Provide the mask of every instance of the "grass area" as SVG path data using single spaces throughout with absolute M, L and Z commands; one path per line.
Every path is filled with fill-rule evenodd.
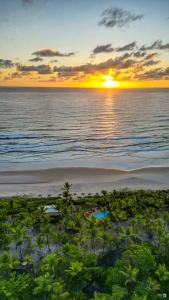
M 1 199 L 0 204 L 0 300 L 32 300 L 36 299 L 43 300 L 57 300 L 66 299 L 83 300 L 87 299 L 96 300 L 148 300 L 169 299 L 169 191 L 147 191 L 143 190 L 133 191 L 124 190 L 108 193 L 104 191 L 100 194 L 84 196 L 73 196 L 70 191 L 71 187 L 67 182 L 64 186 L 63 194 L 57 197 L 42 197 L 32 198 L 24 196 L 14 197 L 7 199 Z M 47 214 L 44 206 L 52 206 L 58 213 L 51 215 Z M 102 218 L 98 219 L 93 215 L 95 211 L 102 212 Z

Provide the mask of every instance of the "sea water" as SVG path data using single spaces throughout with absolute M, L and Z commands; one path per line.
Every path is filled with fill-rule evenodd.
M 139 168 L 146 166 L 169 165 L 169 89 L 75 89 L 28 88 L 0 88 L 0 166 L 22 163 L 38 165 L 48 164 L 52 166 L 82 166 L 105 167 L 125 169 Z

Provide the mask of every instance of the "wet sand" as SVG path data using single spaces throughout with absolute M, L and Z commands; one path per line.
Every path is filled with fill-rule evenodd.
M 147 189 L 169 189 L 169 167 L 151 167 L 127 171 L 114 169 L 94 168 L 76 167 L 74 168 L 71 167 L 67 168 L 56 168 L 33 170 L 16 170 L 0 171 L 0 197 L 21 194 L 46 195 L 50 194 L 52 195 L 61 193 L 64 182 L 69 181 L 72 185 L 72 193 L 84 193 L 86 194 L 99 192 L 104 189 L 108 191 L 115 189 L 129 188 L 130 189 L 138 189 L 142 188 Z

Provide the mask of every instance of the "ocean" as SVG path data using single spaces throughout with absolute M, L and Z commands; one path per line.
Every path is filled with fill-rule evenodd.
M 169 89 L 76 89 L 34 88 L 0 88 L 0 166 L 4 168 L 5 165 L 11 166 L 23 163 L 28 165 L 75 166 L 89 166 L 125 169 L 133 169 L 148 166 L 169 166 Z

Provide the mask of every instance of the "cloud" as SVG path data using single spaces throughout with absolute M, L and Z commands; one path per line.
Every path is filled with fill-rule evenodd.
M 147 59 L 150 59 L 159 54 L 157 52 L 153 52 L 149 54 L 146 53 L 149 50 L 169 50 L 169 43 L 164 44 L 161 40 L 157 40 L 150 45 L 148 46 L 144 45 L 140 47 L 140 50 L 138 47 L 136 42 L 134 41 L 120 47 L 113 47 L 111 43 L 110 43 L 103 45 L 97 46 L 92 52 L 93 55 L 100 53 L 122 52 L 125 51 L 135 51 L 133 54 L 134 57 L 139 58 L 143 57 L 147 54 Z
M 134 21 L 141 20 L 143 17 L 142 13 L 138 15 L 130 12 L 130 11 L 125 10 L 118 8 L 108 8 L 110 9 L 106 9 L 102 14 L 102 18 L 100 22 L 99 21 L 99 25 L 103 25 L 103 26 L 111 28 L 116 27 L 120 27 L 118 28 L 125 27 Z
M 5 80 L 9 80 L 18 79 L 22 78 L 25 74 L 21 73 L 16 71 L 17 72 L 14 72 L 10 74 L 7 74 L 9 75 L 5 77 Z
M 143 66 L 149 67 L 150 66 L 156 65 L 160 63 L 160 60 L 156 61 L 152 59 L 150 60 L 148 60 L 143 63 Z
M 97 46 L 92 52 L 92 54 L 95 54 L 93 55 L 100 53 L 110 53 L 114 51 L 115 52 L 130 51 L 131 51 L 136 47 L 136 43 L 134 40 L 134 42 L 127 44 L 121 47 L 113 48 L 111 43 L 104 45 Z
M 73 71 L 71 72 L 60 72 L 58 73 L 58 77 L 71 77 L 76 75 L 77 73 Z
M 34 62 L 44 61 L 43 60 L 43 58 L 39 57 L 34 57 L 36 58 L 29 59 L 29 61 Z
M 58 57 L 56 56 L 61 57 L 69 57 L 74 55 L 75 54 L 74 52 L 62 53 L 56 50 L 48 49 L 44 49 L 37 51 L 31 54 L 34 55 L 35 55 L 39 57 Z
M 11 76 L 6 76 L 2 79 L 6 81 L 11 80 Z
M 11 75 L 10 73 L 11 79 L 19 78 L 22 78 L 23 74 L 18 72 L 13 72 Z
M 25 5 L 33 4 L 33 0 L 21 0 L 21 1 L 24 5 L 27 4 Z
M 44 80 L 40 80 L 40 82 L 57 82 L 57 77 L 53 76 L 52 76 L 48 79 Z
M 120 52 L 121 51 L 129 51 L 133 50 L 136 46 L 136 42 L 135 41 L 131 43 L 130 43 L 118 48 L 116 48 L 116 51 Z
M 161 62 L 159 59 L 159 51 L 151 51 L 147 52 L 147 49 L 160 47 L 165 48 L 168 46 L 161 41 L 156 41 L 148 46 L 144 46 L 144 52 L 143 49 L 143 45 L 140 49 L 135 41 L 132 42 L 119 47 L 115 47 L 110 43 L 98 46 L 93 50 L 92 54 L 105 53 L 109 53 L 113 52 L 113 57 L 104 61 L 95 63 L 96 62 L 92 62 L 75 66 L 69 65 L 58 66 L 56 63 L 55 65 L 58 54 L 62 56 L 70 56 L 70 53 L 62 53 L 49 49 L 40 50 L 33 53 L 36 56 L 30 59 L 32 63 L 24 65 L 14 63 L 10 60 L 0 59 L 0 68 L 2 69 L 16 67 L 16 71 L 13 73 L 13 69 L 9 70 L 7 76 L 5 73 L 6 80 L 10 80 L 19 78 L 32 76 L 35 80 L 34 72 L 36 73 L 36 80 L 63 81 L 89 81 L 102 76 L 112 70 L 113 78 L 116 80 L 153 80 L 169 79 L 169 68 L 165 68 L 159 67 Z M 43 63 L 35 64 L 41 61 L 46 57 L 49 57 L 50 63 L 45 64 Z M 43 76 L 43 74 L 52 75 L 50 76 Z M 37 74 L 42 75 L 38 76 Z
M 98 71 L 101 72 L 105 70 L 113 68 L 114 69 L 120 70 L 123 69 L 127 69 L 135 65 L 136 61 L 132 59 L 126 59 L 128 58 L 128 54 L 124 54 L 123 56 L 120 56 L 113 59 L 110 59 L 104 62 L 97 64 L 88 64 L 77 66 L 70 66 L 54 67 L 53 71 L 56 72 L 69 72 L 67 73 L 74 72 L 83 72 L 87 74 L 90 74 Z
M 151 59 L 158 55 L 158 53 L 157 52 L 153 52 L 151 53 L 147 55 L 146 55 L 145 59 Z
M 10 68 L 14 66 L 14 63 L 10 60 L 6 59 L 8 60 L 0 59 L 0 68 L 3 69 Z
M 39 74 L 51 74 L 52 72 L 51 67 L 48 65 L 40 65 L 36 66 L 32 65 L 30 66 L 18 65 L 17 68 L 18 71 L 25 72 L 37 72 Z
M 112 48 L 111 44 L 105 44 L 107 45 L 102 45 L 98 46 L 95 48 L 94 49 L 92 52 L 93 54 L 104 53 L 110 53 L 114 51 L 114 48 Z
M 53 59 L 49 62 L 53 64 L 54 63 L 58 62 L 58 60 L 54 59 Z
M 156 41 L 152 43 L 152 44 L 148 46 L 144 45 L 140 48 L 141 51 L 156 50 L 169 50 L 169 43 L 163 44 L 164 43 L 160 40 L 156 40 Z
M 145 56 L 146 54 L 146 52 L 138 51 L 137 51 L 133 53 L 133 56 L 137 58 L 141 58 Z
M 164 69 L 160 68 L 158 68 L 152 69 L 141 74 L 138 74 L 136 78 L 140 80 L 162 80 L 167 79 L 165 80 L 169 79 L 169 67 L 168 67 Z
M 123 59 L 126 59 L 132 56 L 132 53 L 127 53 L 123 54 L 124 55 L 120 57 Z
M 146 53 L 140 51 L 128 53 L 127 52 L 120 56 L 115 57 L 114 59 L 109 59 L 103 62 L 96 64 L 87 64 L 76 66 L 60 66 L 62 67 L 55 66 L 52 72 L 56 72 L 59 80 L 59 78 L 63 80 L 70 80 L 68 79 L 74 80 L 80 76 L 81 80 L 85 80 L 85 81 L 98 74 L 102 74 L 107 73 L 111 68 L 113 72 L 113 76 L 115 80 L 133 80 L 140 79 L 138 80 L 156 79 L 160 80 L 161 79 L 165 79 L 169 77 L 168 70 L 169 68 L 163 71 L 160 67 L 152 70 L 154 71 L 146 69 L 161 63 L 159 62 L 161 61 L 152 59 L 158 54 L 153 53 L 149 53 L 152 55 L 146 55 Z

